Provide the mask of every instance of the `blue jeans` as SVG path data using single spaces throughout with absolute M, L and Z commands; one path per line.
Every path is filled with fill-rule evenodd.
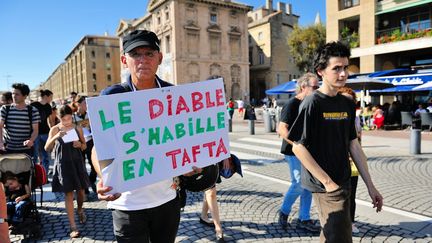
M 311 192 L 303 188 L 302 189 L 300 176 L 301 174 L 301 162 L 294 156 L 289 155 L 285 155 L 285 159 L 289 165 L 291 181 L 291 185 L 286 194 L 285 195 L 283 203 L 280 211 L 286 215 L 289 215 L 291 211 L 292 206 L 298 197 L 300 196 L 300 200 L 299 219 L 303 221 L 304 220 L 310 220 L 310 213 L 312 198 Z
M 50 159 L 49 154 L 45 151 L 44 147 L 46 143 L 48 138 L 48 134 L 39 134 L 37 138 L 34 143 L 34 154 L 33 161 L 34 159 L 34 164 L 36 164 L 39 158 L 39 153 L 41 153 L 42 160 L 40 164 L 43 166 L 47 174 L 48 174 L 49 169 Z
M 18 222 L 22 221 L 24 214 L 24 210 L 26 209 L 26 205 L 30 202 L 24 200 L 17 203 L 14 201 L 7 202 L 7 206 L 8 218 L 12 220 L 14 222 Z

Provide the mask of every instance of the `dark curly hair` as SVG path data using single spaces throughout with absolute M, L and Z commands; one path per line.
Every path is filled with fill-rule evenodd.
M 313 60 L 313 64 L 314 70 L 317 75 L 319 75 L 317 71 L 325 69 L 327 67 L 329 59 L 332 57 L 345 57 L 349 58 L 351 54 L 350 52 L 350 48 L 346 45 L 338 41 L 336 42 L 330 42 L 317 48 Z
M 29 86 L 23 83 L 14 83 L 13 85 L 12 83 L 12 88 L 15 89 L 20 90 L 22 95 L 24 96 L 28 96 L 30 92 Z

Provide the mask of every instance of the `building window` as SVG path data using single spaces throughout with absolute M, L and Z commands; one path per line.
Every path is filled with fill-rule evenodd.
M 230 40 L 230 47 L 231 57 L 235 58 L 239 58 L 241 55 L 241 49 L 240 42 L 240 38 L 236 37 L 231 37 Z
M 263 52 L 261 48 L 259 48 L 258 55 L 258 62 L 259 60 L 258 64 L 264 64 L 265 62 L 265 57 Z
M 161 25 L 161 17 L 159 16 L 158 15 L 157 20 L 158 25 Z
M 352 8 L 350 7 L 358 6 L 359 4 L 359 0 L 341 0 L 341 9 Z
M 168 22 L 169 18 L 169 13 L 167 10 L 165 13 L 165 18 Z
M 108 74 L 107 77 L 108 82 L 111 82 L 112 81 L 111 76 L 112 75 Z
M 259 32 L 258 35 L 258 40 L 262 40 L 263 38 L 263 32 Z
M 210 23 L 213 24 L 217 24 L 217 14 L 215 13 L 211 13 L 210 16 Z
M 106 64 L 106 68 L 108 71 L 111 70 L 111 65 L 112 64 L 108 63 Z
M 93 84 L 93 92 L 96 92 L 97 90 L 97 85 L 95 84 Z
M 91 57 L 94 58 L 95 58 L 95 51 L 93 49 L 91 52 Z
M 110 58 L 110 53 L 108 51 L 106 54 L 106 58 Z
M 217 35 L 210 35 L 210 54 L 213 55 L 219 55 L 220 53 L 221 46 L 220 41 L 221 43 L 221 39 L 220 35 L 216 34 Z
M 187 46 L 188 50 L 187 50 L 189 55 L 193 55 L 194 56 L 198 54 L 198 49 L 199 37 L 198 33 L 200 32 L 192 32 L 187 34 Z
M 92 74 L 93 80 L 94 81 L 96 81 L 96 73 L 94 73 Z
M 165 37 L 165 49 L 166 53 L 170 53 L 170 37 L 169 35 Z
M 92 68 L 95 69 L 96 69 L 96 62 L 92 62 Z

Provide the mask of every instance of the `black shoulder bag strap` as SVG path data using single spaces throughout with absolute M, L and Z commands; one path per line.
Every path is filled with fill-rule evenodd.
M 33 106 L 31 105 L 27 105 L 28 117 L 29 117 L 30 125 L 30 134 L 32 134 L 33 130 L 32 124 L 33 126 L 32 120 L 33 120 L 32 116 L 32 112 Z

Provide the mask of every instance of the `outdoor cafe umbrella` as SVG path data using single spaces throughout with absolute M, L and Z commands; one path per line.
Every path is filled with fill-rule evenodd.
M 358 77 L 356 78 L 348 79 L 345 85 L 345 86 L 350 88 L 354 90 L 380 90 L 393 87 L 395 86 L 391 83 L 368 77 Z
M 281 84 L 265 91 L 266 94 L 269 95 L 285 94 L 294 93 L 296 89 L 296 81 L 288 81 L 288 82 Z
M 350 88 L 354 90 L 360 90 L 362 91 L 361 96 L 361 107 L 364 107 L 364 95 L 366 90 L 381 90 L 387 88 L 393 87 L 395 86 L 391 83 L 387 82 L 365 76 L 357 76 L 356 78 L 352 78 L 347 80 L 345 86 Z
M 425 91 L 432 90 L 432 81 L 430 81 L 428 82 L 423 84 L 416 87 L 411 90 L 415 91 Z

